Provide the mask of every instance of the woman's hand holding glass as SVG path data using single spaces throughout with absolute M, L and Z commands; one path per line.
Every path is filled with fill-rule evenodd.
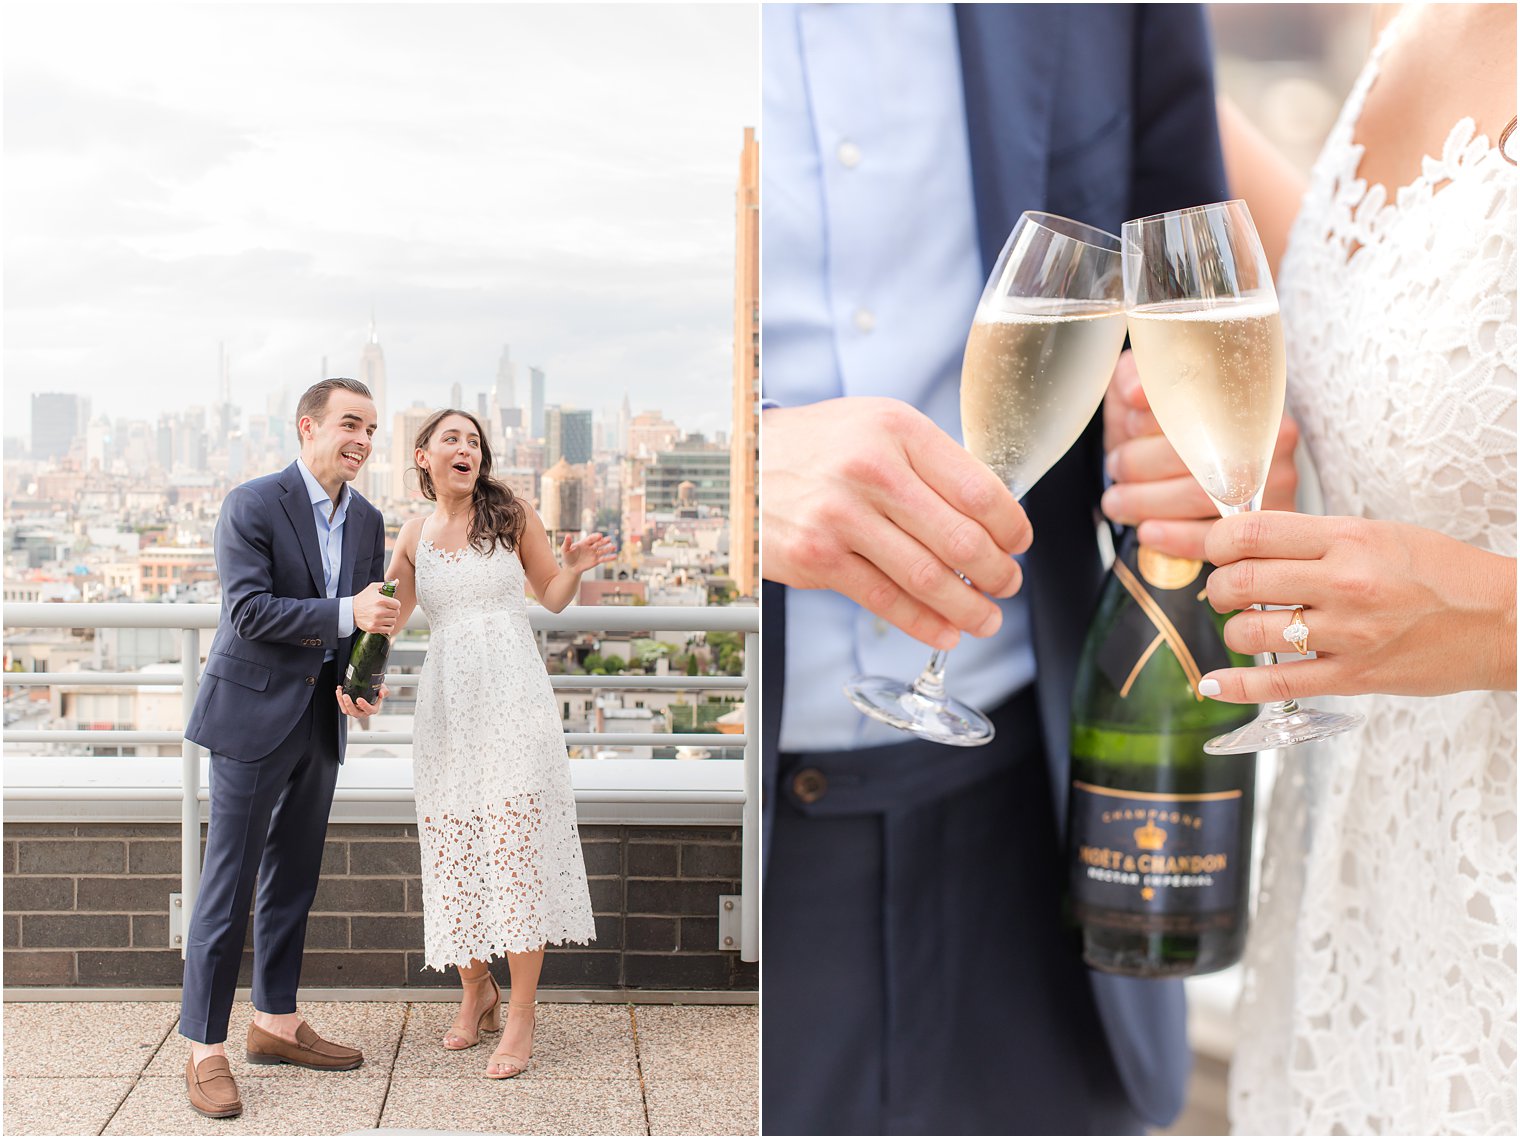
M 1207 539 L 1206 558 L 1219 567 L 1209 578 L 1208 597 L 1217 612 L 1243 610 L 1225 624 L 1225 641 L 1238 652 L 1257 654 L 1280 648 L 1293 610 L 1262 611 L 1245 608 L 1256 602 L 1301 605 L 1313 634 L 1307 646 L 1316 658 L 1213 672 L 1203 678 L 1218 685 L 1216 699 L 1238 703 L 1256 703 L 1318 695 L 1392 694 L 1429 696 L 1467 690 L 1513 690 L 1516 685 L 1516 562 L 1428 529 L 1397 522 L 1267 511 L 1224 518 L 1214 526 Z
M 1280 315 L 1267 261 L 1245 202 L 1233 201 L 1189 208 L 1126 222 L 1123 228 L 1123 272 L 1131 342 L 1145 395 L 1157 422 L 1190 471 L 1223 516 L 1259 512 L 1273 457 L 1280 442 L 1286 374 Z M 1215 754 L 1255 752 L 1326 738 L 1356 727 L 1364 717 L 1300 707 L 1286 696 L 1250 724 L 1206 743 L 1205 750 Z M 1298 613 L 1291 628 L 1300 654 L 1314 632 Z M 1216 684 L 1208 682 L 1199 692 L 1208 696 Z M 1267 651 L 1268 665 L 1276 665 L 1275 654 Z

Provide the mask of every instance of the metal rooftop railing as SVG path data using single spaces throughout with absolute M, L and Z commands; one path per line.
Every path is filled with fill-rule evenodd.
M 745 731 L 737 734 L 701 732 L 663 733 L 566 732 L 566 745 L 645 746 L 655 745 L 742 749 L 743 776 L 738 793 L 723 787 L 634 786 L 627 780 L 616 786 L 576 786 L 577 804 L 703 802 L 740 806 L 742 831 L 740 951 L 742 961 L 758 961 L 759 921 L 759 774 L 758 723 L 759 611 L 753 607 L 587 606 L 554 613 L 536 606 L 528 610 L 534 631 L 625 633 L 654 631 L 742 633 L 745 638 L 744 671 L 740 677 L 666 676 L 551 676 L 555 690 L 728 691 L 742 693 L 746 712 Z M 217 627 L 220 605 L 175 603 L 19 603 L 5 606 L 5 629 L 173 629 L 181 632 L 180 673 L 64 672 L 10 672 L 3 675 L 7 685 L 102 687 L 126 685 L 180 687 L 184 721 L 193 707 L 201 676 L 200 632 Z M 204 749 L 183 738 L 182 732 L 121 729 L 5 729 L 2 737 L 8 752 L 14 744 L 181 746 L 180 798 L 182 913 L 192 912 L 200 878 L 201 770 Z M 34 800 L 117 801 L 163 796 L 163 788 L 114 786 L 110 780 L 73 778 L 40 785 L 4 780 L 6 805 Z M 411 788 L 340 787 L 338 801 L 409 800 Z M 349 747 L 371 744 L 411 745 L 411 732 L 350 731 Z M 417 683 L 416 673 L 387 673 L 390 686 Z M 428 627 L 420 610 L 409 619 L 407 629 Z

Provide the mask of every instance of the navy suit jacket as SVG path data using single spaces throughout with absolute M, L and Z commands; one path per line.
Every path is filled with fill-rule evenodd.
M 295 462 L 280 473 L 253 479 L 233 489 L 225 500 L 215 530 L 215 557 L 223 595 L 220 617 L 185 737 L 233 760 L 256 761 L 271 753 L 289 733 L 313 698 L 335 700 L 332 690 L 316 691 L 325 652 L 335 648 L 340 675 L 346 665 L 353 637 L 339 639 L 339 599 L 355 594 L 384 575 L 385 538 L 382 514 L 352 489 L 344 525 L 337 597 L 327 599 L 319 540 L 307 487 Z M 347 716 L 339 714 L 336 752 L 341 763 L 346 745 Z
M 1216 122 L 1209 39 L 1202 10 L 1195 5 L 963 5 L 956 12 L 979 241 L 987 273 L 1023 210 L 1048 210 L 1118 234 L 1123 220 L 1227 198 Z M 1102 485 L 1101 415 L 1022 502 L 1035 530 L 1025 578 L 1037 665 L 1036 683 L 1056 817 L 1064 834 L 1068 782 L 1070 706 L 1076 663 L 1103 578 L 1097 536 Z M 1190 1065 L 1181 982 L 1137 980 L 1092 972 L 1094 997 L 1130 1101 L 1144 1118 L 1163 1125 L 1179 1112 Z M 767 581 L 763 595 L 763 773 L 767 836 L 779 773 L 778 749 L 785 664 L 785 588 Z

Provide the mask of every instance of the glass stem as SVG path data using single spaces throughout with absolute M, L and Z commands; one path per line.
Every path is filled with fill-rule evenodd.
M 912 685 L 912 689 L 915 694 L 930 700 L 943 700 L 945 691 L 943 681 L 945 663 L 948 650 L 935 650 L 924 668 Z
M 1258 490 L 1249 503 L 1237 505 L 1224 504 L 1217 499 L 1213 500 L 1221 515 L 1228 516 L 1246 512 L 1260 510 L 1264 491 Z M 1268 705 L 1270 713 L 1275 716 L 1297 714 L 1300 710 L 1295 700 L 1291 699 Z M 1268 665 L 1276 665 L 1278 661 L 1277 654 L 1269 651 L 1263 654 Z M 1259 612 L 1265 612 L 1264 607 L 1258 603 L 1251 606 Z
M 1274 715 L 1291 715 L 1299 713 L 1299 707 L 1294 699 L 1290 699 L 1269 705 L 1270 712 Z M 1269 651 L 1263 654 L 1268 665 L 1276 665 L 1278 661 L 1277 653 Z M 1260 612 L 1266 612 L 1261 604 L 1256 604 L 1252 607 Z

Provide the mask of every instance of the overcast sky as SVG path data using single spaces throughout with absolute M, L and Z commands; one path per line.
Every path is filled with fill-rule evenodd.
M 635 411 L 657 407 L 688 429 L 727 430 L 730 404 L 735 189 L 744 126 L 758 125 L 757 5 L 77 5 L 7 4 L 4 41 L 5 309 L 5 434 L 28 434 L 31 392 L 82 391 L 100 414 L 145 417 L 214 398 L 219 340 L 227 342 L 236 401 L 258 413 L 283 385 L 297 393 L 317 378 L 325 356 L 329 374 L 355 375 L 372 305 L 389 372 L 389 406 L 444 403 L 456 381 L 469 393 L 491 385 L 503 344 L 511 344 L 524 403 L 527 363 L 546 369 L 547 400 L 600 410 L 629 394 Z

